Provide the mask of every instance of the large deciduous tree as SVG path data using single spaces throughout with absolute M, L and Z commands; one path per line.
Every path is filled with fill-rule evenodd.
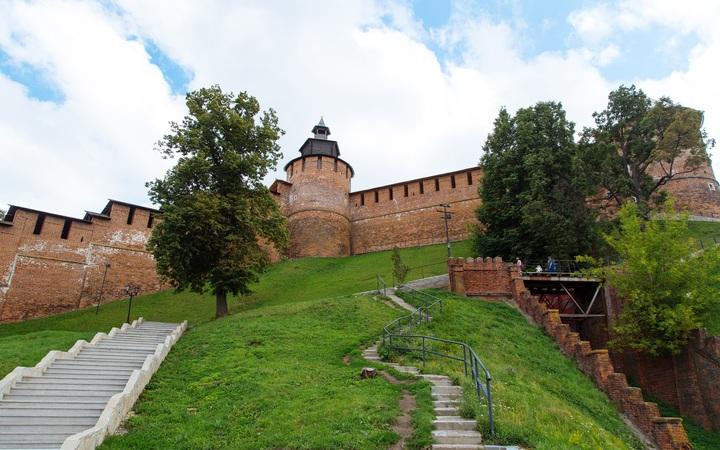
M 651 207 L 665 199 L 659 192 L 660 188 L 673 178 L 690 173 L 710 161 L 706 150 L 714 145 L 714 140 L 708 139 L 702 127 L 704 113 L 675 103 L 666 97 L 654 101 L 634 86 L 622 86 L 610 93 L 607 107 L 604 111 L 594 113 L 595 127 L 584 129 L 580 143 L 586 160 L 596 182 L 607 191 L 607 196 L 619 206 L 631 199 L 638 203 L 640 213 L 646 214 Z
M 157 149 L 167 157 L 178 157 L 176 165 L 166 173 L 165 177 L 148 183 L 151 199 L 161 207 L 162 219 L 153 230 L 148 245 L 156 260 L 158 273 L 180 290 L 189 289 L 196 292 L 212 291 L 216 298 L 216 318 L 228 314 L 227 295 L 249 294 L 249 286 L 269 264 L 268 243 L 282 249 L 287 243 L 286 221 L 268 189 L 262 183 L 263 178 L 282 156 L 277 142 L 283 131 L 279 128 L 276 113 L 271 109 L 261 113 L 258 101 L 246 93 L 223 93 L 219 85 L 187 93 L 186 102 L 189 112 L 180 124 L 171 122 L 171 132 L 157 143 Z
M 482 226 L 474 235 L 475 250 L 478 254 L 490 256 L 533 258 L 543 258 L 550 255 L 561 258 L 570 258 L 588 251 L 595 239 L 593 214 L 585 204 L 585 197 L 592 189 L 582 171 L 584 166 L 578 162 L 578 149 L 574 139 L 574 124 L 568 121 L 561 104 L 554 102 L 542 102 L 531 107 L 520 109 L 513 118 L 503 107 L 494 123 L 494 129 L 486 141 L 481 164 L 485 173 L 479 191 L 482 202 L 476 214 Z

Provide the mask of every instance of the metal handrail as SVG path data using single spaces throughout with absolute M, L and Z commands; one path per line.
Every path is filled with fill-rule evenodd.
M 428 354 L 463 362 L 465 376 L 471 375 L 479 400 L 482 401 L 482 395 L 487 399 L 489 424 L 491 436 L 495 434 L 494 417 L 491 390 L 491 384 L 492 378 L 489 371 L 484 365 L 476 353 L 470 346 L 463 342 L 423 335 L 409 334 L 403 333 L 417 325 L 430 320 L 429 310 L 439 304 L 442 311 L 443 299 L 407 286 L 403 286 L 398 289 L 406 289 L 415 295 L 421 295 L 431 299 L 432 303 L 418 307 L 409 314 L 393 320 L 384 327 L 382 340 L 383 346 L 390 349 L 411 352 L 420 352 L 424 364 Z M 431 341 L 458 346 L 462 348 L 463 354 L 462 358 L 450 354 L 432 350 L 427 348 L 426 341 Z M 421 339 L 421 347 L 401 346 L 393 344 L 393 338 L 409 340 Z
M 383 279 L 378 273 L 376 276 L 377 288 L 377 292 L 378 294 L 387 295 L 387 285 Z

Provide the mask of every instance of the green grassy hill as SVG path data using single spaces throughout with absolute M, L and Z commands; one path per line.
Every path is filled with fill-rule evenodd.
M 445 299 L 442 311 L 436 309 L 431 312 L 433 320 L 415 330 L 414 334 L 422 334 L 466 342 L 476 351 L 493 377 L 492 388 L 497 436 L 489 441 L 500 443 L 511 442 L 539 450 L 612 449 L 642 448 L 641 444 L 630 432 L 607 397 L 579 370 L 574 362 L 562 354 L 554 341 L 535 325 L 530 323 L 515 309 L 501 302 L 491 302 L 468 298 L 441 291 L 430 291 L 435 295 Z M 479 403 L 472 387 L 469 383 L 465 385 L 465 404 L 463 410 L 469 416 L 476 417 L 486 436 L 488 424 L 486 406 Z M 460 380 L 463 370 L 462 363 L 448 359 L 434 358 L 426 364 L 426 372 L 444 374 Z M 411 354 L 400 359 L 405 363 L 418 363 Z M 418 300 L 400 293 L 409 302 L 420 306 Z M 453 348 L 441 346 L 437 350 L 458 353 Z
M 277 263 L 254 288 L 255 294 L 232 301 L 230 317 L 213 321 L 214 299 L 208 296 L 165 292 L 139 297 L 133 315 L 164 321 L 189 320 L 191 327 L 176 345 L 135 406 L 136 415 L 129 420 L 128 434 L 110 438 L 102 448 L 238 448 L 386 448 L 398 438 L 391 427 L 400 413 L 398 402 L 403 388 L 416 394 L 419 409 L 412 418 L 416 432 L 409 442 L 411 449 L 428 446 L 431 423 L 429 385 L 420 381 L 399 387 L 379 378 L 359 380 L 359 370 L 369 364 L 360 358 L 360 347 L 377 340 L 385 323 L 404 313 L 370 296 L 351 296 L 347 294 L 374 289 L 378 271 L 389 281 L 390 257 L 389 251 L 347 258 L 311 258 Z M 506 305 L 454 299 L 432 325 L 434 334 L 470 341 L 493 372 L 499 442 L 524 444 L 532 448 L 632 448 L 637 445 L 606 398 L 559 351 L 552 341 Z M 0 327 L 0 369 L 4 373 L 19 364 L 34 365 L 50 348 L 67 349 L 75 339 L 117 326 L 125 319 L 126 302 L 104 305 L 98 317 L 88 310 Z M 409 278 L 445 273 L 445 248 L 441 245 L 402 250 L 403 260 L 415 268 Z M 458 370 L 438 361 L 429 363 L 428 371 Z M 456 255 L 469 254 L 468 244 L 456 247 Z

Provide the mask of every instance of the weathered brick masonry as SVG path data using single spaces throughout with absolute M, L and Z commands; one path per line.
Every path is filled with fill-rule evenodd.
M 607 349 L 593 349 L 590 342 L 581 339 L 579 333 L 573 332 L 568 324 L 562 323 L 559 310 L 549 309 L 526 289 L 518 269 L 512 264 L 505 263 L 499 258 L 476 258 L 450 258 L 448 264 L 451 291 L 466 294 L 485 292 L 506 292 L 528 316 L 554 339 L 563 353 L 576 361 L 581 371 L 591 378 L 594 382 L 649 440 L 662 450 L 686 450 L 692 448 L 680 418 L 661 417 L 657 404 L 645 401 L 639 388 L 629 386 L 625 374 L 616 372 Z M 509 283 L 502 287 L 501 282 Z
M 156 274 L 154 259 L 145 249 L 156 211 L 152 209 L 111 200 L 101 213 L 88 213 L 82 220 L 11 205 L 5 220 L 0 221 L 0 322 L 16 321 L 68 311 L 96 304 L 102 294 L 102 301 L 121 298 L 124 285 L 131 281 L 141 286 L 143 292 L 153 292 L 162 287 Z

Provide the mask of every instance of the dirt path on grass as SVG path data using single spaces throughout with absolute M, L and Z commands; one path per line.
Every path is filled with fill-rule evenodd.
M 399 441 L 387 449 L 389 450 L 402 450 L 405 446 L 405 441 L 412 436 L 414 430 L 412 424 L 412 419 L 411 415 L 416 407 L 416 399 L 408 390 L 401 391 L 403 395 L 399 403 L 402 414 L 398 419 L 393 429 L 400 437 Z M 386 380 L 392 384 L 400 385 L 413 383 L 413 381 L 407 380 L 399 380 L 387 372 L 383 370 L 379 372 Z

